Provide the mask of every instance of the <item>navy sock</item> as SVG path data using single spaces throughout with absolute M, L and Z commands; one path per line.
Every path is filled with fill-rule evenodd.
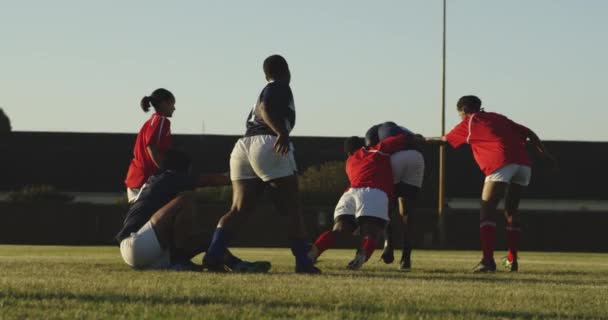
M 311 260 L 308 256 L 308 251 L 310 247 L 310 245 L 306 241 L 299 239 L 297 240 L 292 240 L 291 243 L 291 250 L 293 255 L 294 255 L 296 262 L 297 265 L 312 265 L 312 261 Z
M 226 252 L 229 238 L 228 233 L 222 227 L 218 227 L 215 231 L 210 245 L 206 255 L 213 258 L 219 258 L 223 257 L 224 253 Z
M 232 255 L 229 255 L 225 262 L 225 265 L 232 269 L 234 269 L 236 265 L 243 262 L 242 260 Z

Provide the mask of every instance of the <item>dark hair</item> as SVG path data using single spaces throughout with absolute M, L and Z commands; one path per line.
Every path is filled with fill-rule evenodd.
M 140 103 L 141 108 L 144 112 L 148 112 L 152 105 L 156 110 L 161 102 L 171 100 L 175 100 L 174 95 L 168 90 L 163 88 L 159 88 L 154 91 L 150 96 L 143 97 Z
M 191 159 L 187 153 L 177 149 L 171 149 L 166 152 L 161 165 L 161 169 L 166 170 L 172 170 L 180 172 L 186 172 L 190 169 Z
M 457 110 L 459 111 L 463 111 L 466 113 L 475 113 L 480 111 L 482 102 L 481 101 L 477 96 L 472 95 L 468 95 L 460 98 L 457 103 Z
M 360 137 L 356 136 L 351 136 L 344 141 L 344 152 L 348 154 L 352 154 L 353 153 L 364 146 L 364 139 Z
M 369 129 L 368 130 L 365 135 L 365 146 L 368 147 L 375 145 L 379 143 L 379 139 L 378 130 L 380 126 L 380 124 L 378 124 L 373 126 Z
M 264 60 L 263 65 L 263 69 L 265 74 L 268 79 L 273 79 L 275 80 L 282 79 L 290 75 L 289 67 L 287 62 L 282 56 L 278 55 L 271 55 Z

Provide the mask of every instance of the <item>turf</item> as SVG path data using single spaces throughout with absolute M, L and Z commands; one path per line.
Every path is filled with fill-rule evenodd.
M 0 319 L 76 318 L 93 319 L 97 318 L 210 319 L 433 319 L 472 319 L 479 318 L 510 319 L 516 318 L 529 319 L 553 318 L 570 319 L 596 319 L 608 317 L 608 254 L 543 253 L 523 252 L 520 261 L 520 272 L 515 274 L 500 271 L 493 274 L 472 274 L 468 272 L 479 258 L 478 252 L 448 251 L 415 251 L 413 257 L 414 269 L 408 273 L 398 272 L 396 264 L 385 265 L 377 261 L 378 254 L 358 272 L 343 269 L 353 254 L 353 250 L 332 250 L 323 256 L 318 265 L 325 272 L 319 276 L 294 275 L 292 258 L 288 249 L 234 249 L 235 253 L 247 259 L 268 259 L 274 263 L 270 274 L 254 275 L 156 271 L 134 271 L 123 264 L 116 247 L 0 246 Z

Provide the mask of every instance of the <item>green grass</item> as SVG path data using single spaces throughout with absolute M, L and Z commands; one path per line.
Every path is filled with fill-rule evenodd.
M 413 256 L 414 270 L 408 273 L 398 272 L 395 264 L 387 266 L 377 261 L 378 253 L 359 271 L 346 271 L 344 267 L 353 254 L 353 250 L 334 250 L 326 253 L 318 265 L 325 273 L 320 276 L 293 275 L 292 258 L 288 249 L 234 249 L 235 253 L 247 259 L 267 259 L 273 262 L 271 274 L 251 275 L 153 271 L 133 271 L 121 262 L 117 247 L 0 246 L 0 319 L 78 318 L 89 319 L 99 318 L 252 319 L 284 318 L 295 319 L 409 319 L 413 318 L 462 319 L 487 318 L 501 319 L 524 318 L 598 319 L 608 317 L 608 254 L 539 253 L 523 252 L 520 261 L 520 272 L 516 274 L 503 272 L 481 275 L 467 273 L 479 258 L 478 252 L 430 251 L 415 251 Z

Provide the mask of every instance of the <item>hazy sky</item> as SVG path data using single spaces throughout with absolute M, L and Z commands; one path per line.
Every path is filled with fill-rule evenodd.
M 386 120 L 393 120 L 427 136 L 436 136 L 440 134 L 442 0 L 347 1 L 319 0 L 294 1 L 282 0 L 116 1 L 58 0 L 52 1 L 0 0 L 0 105 L 10 117 L 15 131 L 137 132 L 148 116 L 138 106 L 140 98 L 161 86 L 173 91 L 178 101 L 171 128 L 174 133 L 243 134 L 246 116 L 265 84 L 261 64 L 266 55 L 280 53 L 286 57 L 292 70 L 297 119 L 294 136 L 344 136 L 363 133 L 372 124 Z M 475 94 L 481 97 L 487 110 L 500 112 L 534 129 L 542 138 L 554 140 L 591 140 L 608 141 L 608 0 L 448 0 L 447 130 L 457 124 L 456 101 L 462 95 Z

